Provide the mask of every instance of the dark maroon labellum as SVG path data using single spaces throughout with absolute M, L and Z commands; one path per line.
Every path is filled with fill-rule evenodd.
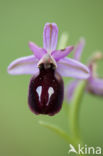
M 42 64 L 39 75 L 35 77 L 36 76 L 33 76 L 30 82 L 29 89 L 28 101 L 30 109 L 36 114 L 42 114 L 53 115 L 60 111 L 63 102 L 64 86 L 63 81 L 61 77 L 53 68 L 52 64 L 50 64 L 50 67 L 46 69 L 45 69 L 43 64 Z

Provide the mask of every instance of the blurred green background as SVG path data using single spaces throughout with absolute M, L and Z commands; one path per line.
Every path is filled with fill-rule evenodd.
M 68 154 L 69 145 L 55 134 L 37 124 L 39 119 L 53 123 L 63 127 L 67 132 L 67 121 L 64 108 L 62 109 L 60 113 L 52 117 L 44 116 L 37 116 L 31 113 L 28 107 L 27 102 L 28 87 L 29 81 L 31 76 L 13 76 L 9 75 L 6 71 L 7 67 L 11 61 L 17 58 L 22 56 L 26 56 L 32 54 L 28 47 L 28 41 L 33 41 L 42 47 L 42 36 L 44 24 L 47 22 L 54 22 L 58 24 L 59 30 L 59 37 L 64 30 L 69 34 L 69 38 L 68 45 L 77 43 L 80 37 L 84 36 L 86 39 L 86 46 L 83 53 L 82 62 L 85 63 L 90 55 L 95 51 L 99 50 L 103 51 L 103 0 L 51 0 L 8 0 L 0 0 L 0 156 L 43 156 L 67 156 Z M 90 145 L 101 146 L 103 149 L 103 99 L 95 96 L 90 95 L 86 94 L 83 100 L 80 113 L 80 123 L 81 133 L 85 143 L 89 146 Z M 103 63 L 101 62 L 98 70 L 100 75 L 103 76 Z

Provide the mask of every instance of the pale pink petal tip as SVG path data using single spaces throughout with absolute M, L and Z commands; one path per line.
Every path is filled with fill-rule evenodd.
M 81 57 L 85 44 L 85 39 L 83 38 L 81 38 L 79 42 L 75 48 L 74 55 L 74 59 L 75 59 L 79 61 Z
M 57 64 L 57 70 L 61 75 L 62 76 L 67 77 L 71 77 L 79 79 L 88 79 L 90 75 L 90 73 L 89 68 L 85 65 L 75 60 L 68 58 L 63 58 L 65 59 L 61 59 Z
M 35 43 L 31 42 L 29 42 L 29 46 L 30 50 L 34 53 L 35 57 L 39 60 L 40 59 L 47 53 L 45 49 L 38 47 Z
M 31 56 L 22 57 L 15 60 L 9 65 L 7 70 L 9 74 L 14 75 L 28 74 L 32 74 L 33 75 L 38 72 L 39 72 L 38 68 L 37 67 L 37 59 L 33 56 L 35 55 L 31 55 Z
M 102 96 L 103 96 L 103 79 L 98 78 L 94 77 L 92 79 L 88 80 L 87 91 L 95 95 Z
M 50 53 L 56 49 L 58 37 L 58 28 L 56 24 L 54 23 L 47 23 L 47 25 L 46 23 L 44 27 L 43 38 L 43 45 L 44 49 L 45 49 Z
M 51 55 L 52 55 L 55 60 L 58 61 L 63 58 L 67 56 L 74 48 L 74 46 L 69 46 L 64 49 L 53 51 Z
M 71 100 L 72 100 L 74 92 L 78 84 L 79 80 L 73 80 L 75 81 L 71 81 L 67 86 L 65 90 L 65 97 L 69 103 Z

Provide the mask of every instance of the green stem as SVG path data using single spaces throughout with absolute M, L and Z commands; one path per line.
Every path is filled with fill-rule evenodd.
M 83 96 L 83 95 L 85 91 L 86 81 L 81 81 L 77 87 L 74 93 L 74 95 L 71 102 L 71 108 L 69 114 L 70 112 L 70 117 L 69 115 L 70 121 L 70 125 L 71 131 L 73 135 L 73 136 L 78 142 L 79 144 L 81 142 L 80 139 L 79 123 L 78 123 L 80 111 L 80 106 Z

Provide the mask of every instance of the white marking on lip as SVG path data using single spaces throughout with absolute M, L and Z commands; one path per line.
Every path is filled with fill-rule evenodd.
M 48 92 L 49 95 L 47 104 L 45 105 L 48 105 L 51 97 L 54 93 L 54 89 L 51 87 L 49 87 Z
M 36 90 L 37 92 L 39 97 L 39 101 L 41 101 L 41 99 L 42 87 L 40 85 L 39 88 L 38 86 Z
M 54 89 L 51 87 L 50 86 L 48 91 L 49 95 L 49 100 L 51 96 L 54 92 Z

